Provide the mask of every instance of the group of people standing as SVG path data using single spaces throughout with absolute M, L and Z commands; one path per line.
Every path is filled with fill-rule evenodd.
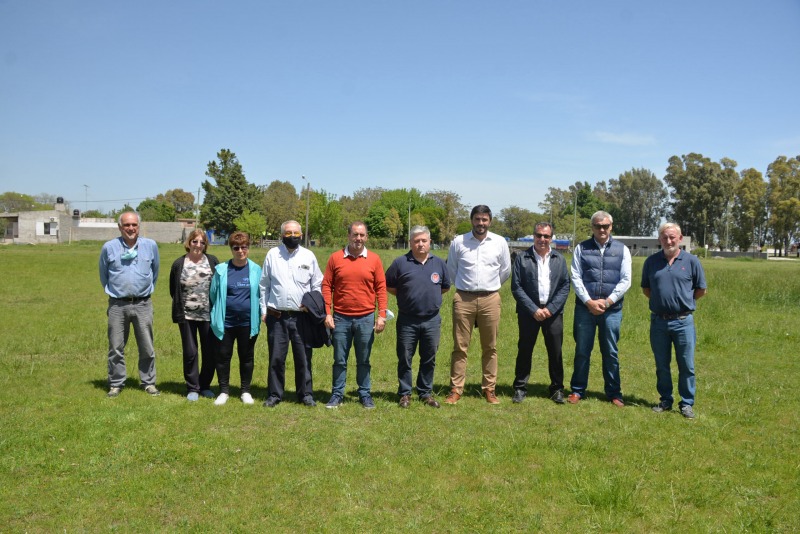
M 612 216 L 600 210 L 591 217 L 593 237 L 576 246 L 569 271 L 563 254 L 550 248 L 554 227 L 545 221 L 534 226 L 534 245 L 511 261 L 506 239 L 489 231 L 493 216 L 487 205 L 477 205 L 470 214 L 472 230 L 453 239 L 446 262 L 431 253 L 430 231 L 424 225 L 411 228 L 409 253 L 396 258 L 385 272 L 379 255 L 367 250 L 367 226 L 359 220 L 348 226 L 348 245 L 330 255 L 323 275 L 313 252 L 301 246 L 302 229 L 298 221 L 286 221 L 281 227 L 282 244 L 269 250 L 261 267 L 248 258 L 250 241 L 246 233 L 234 232 L 228 239 L 233 259 L 224 263 L 207 253 L 207 237 L 200 229 L 190 233 L 185 242 L 186 255 L 175 260 L 170 271 L 173 322 L 178 324 L 182 342 L 184 370 L 189 402 L 208 396 L 219 406 L 228 402 L 231 360 L 235 343 L 239 359 L 242 403 L 254 404 L 250 389 L 254 365 L 254 348 L 262 323 L 267 327 L 269 362 L 267 407 L 274 408 L 284 400 L 285 364 L 290 344 L 293 355 L 297 401 L 312 408 L 316 403 L 313 396 L 312 349 L 333 345 L 332 394 L 325 408 L 338 408 L 344 401 L 348 357 L 352 347 L 355 351 L 357 394 L 362 407 L 372 409 L 370 357 L 375 334 L 384 331 L 389 312 L 387 293 L 397 296 L 396 344 L 399 407 L 409 408 L 414 384 L 421 403 L 439 409 L 432 387 L 440 336 L 442 295 L 455 285 L 452 312 L 453 334 L 449 392 L 443 402 L 456 405 L 464 394 L 468 352 L 473 330 L 478 329 L 481 347 L 482 395 L 489 404 L 497 404 L 497 339 L 501 315 L 500 287 L 511 276 L 519 333 L 512 401 L 519 404 L 526 399 L 534 346 L 541 330 L 548 354 L 549 396 L 555 402 L 577 404 L 586 396 L 591 353 L 597 336 L 601 356 L 606 399 L 623 408 L 618 349 L 624 297 L 631 284 L 631 255 L 626 246 L 611 236 Z M 674 402 L 670 365 L 673 346 L 679 373 L 680 413 L 693 418 L 695 333 L 692 312 L 707 289 L 703 270 L 697 258 L 679 248 L 682 237 L 678 224 L 665 223 L 658 229 L 662 250 L 645 260 L 641 285 L 651 304 L 650 340 L 655 359 L 659 401 L 654 412 L 670 411 Z M 100 259 L 100 279 L 108 298 L 108 351 L 109 397 L 119 396 L 125 382 L 124 348 L 132 325 L 139 350 L 139 378 L 146 392 L 156 396 L 151 297 L 158 279 L 158 248 L 152 240 L 139 236 L 139 216 L 127 211 L 119 217 L 120 237 L 104 244 Z M 576 295 L 573 331 L 576 347 L 569 396 L 565 392 L 562 350 L 563 314 L 572 282 Z M 415 385 L 412 379 L 412 358 L 419 352 L 419 368 Z M 216 372 L 220 393 L 215 397 L 210 385 Z

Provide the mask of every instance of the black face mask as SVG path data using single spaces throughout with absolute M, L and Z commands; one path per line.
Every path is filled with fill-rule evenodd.
M 283 244 L 290 250 L 296 249 L 300 245 L 301 241 L 301 237 L 294 236 L 288 237 L 283 236 L 282 240 Z

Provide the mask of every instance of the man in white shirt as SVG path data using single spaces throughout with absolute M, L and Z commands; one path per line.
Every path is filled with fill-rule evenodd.
M 451 282 L 457 290 L 453 298 L 453 310 L 452 315 L 454 347 L 451 358 L 450 392 L 444 401 L 448 404 L 456 404 L 463 394 L 466 375 L 467 355 L 473 328 L 476 323 L 479 331 L 482 351 L 482 392 L 489 404 L 499 404 L 495 393 L 497 370 L 497 355 L 496 344 L 501 312 L 500 286 L 509 278 L 511 271 L 511 261 L 507 242 L 503 237 L 488 231 L 492 218 L 489 206 L 479 205 L 473 208 L 471 214 L 472 231 L 456 237 L 450 245 L 447 264 Z
M 309 407 L 314 407 L 311 360 L 313 351 L 309 340 L 304 340 L 298 329 L 298 317 L 304 310 L 301 303 L 304 295 L 311 291 L 320 291 L 322 276 L 316 257 L 311 251 L 301 246 L 302 230 L 298 221 L 290 220 L 281 225 L 282 244 L 269 250 L 264 261 L 260 286 L 260 304 L 262 319 L 267 326 L 269 359 L 268 388 L 270 394 L 264 403 L 264 407 L 276 407 L 283 399 L 285 380 L 285 363 L 291 343 L 295 369 L 295 382 L 298 401 Z

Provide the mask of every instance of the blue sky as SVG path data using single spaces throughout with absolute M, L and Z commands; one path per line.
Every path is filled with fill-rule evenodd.
M 535 211 L 549 186 L 564 188 L 576 181 L 606 181 L 633 167 L 645 167 L 662 178 L 670 156 L 698 152 L 714 160 L 726 157 L 763 172 L 778 155 L 800 155 L 800 0 L 715 1 L 413 1 L 154 1 L 0 0 L 0 191 L 62 195 L 76 208 L 111 210 L 178 187 L 197 194 L 208 163 L 222 147 L 235 151 L 249 181 L 259 185 L 286 179 L 301 188 L 305 174 L 313 188 L 344 196 L 362 187 L 444 189 L 458 192 L 466 205 L 486 203 L 495 211 L 514 205 Z

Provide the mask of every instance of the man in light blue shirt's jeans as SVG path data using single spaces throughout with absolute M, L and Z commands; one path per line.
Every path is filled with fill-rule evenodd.
M 153 396 L 160 395 L 156 387 L 155 353 L 153 343 L 153 309 L 150 296 L 154 292 L 159 270 L 159 252 L 154 240 L 139 237 L 140 219 L 137 213 L 128 210 L 120 215 L 118 223 L 121 236 L 105 243 L 100 254 L 99 265 L 100 282 L 109 298 L 107 314 L 108 318 L 108 370 L 109 388 L 108 397 L 117 397 L 125 384 L 127 374 L 124 356 L 124 350 L 132 324 L 139 352 L 139 372 L 141 384 L 146 392 Z

